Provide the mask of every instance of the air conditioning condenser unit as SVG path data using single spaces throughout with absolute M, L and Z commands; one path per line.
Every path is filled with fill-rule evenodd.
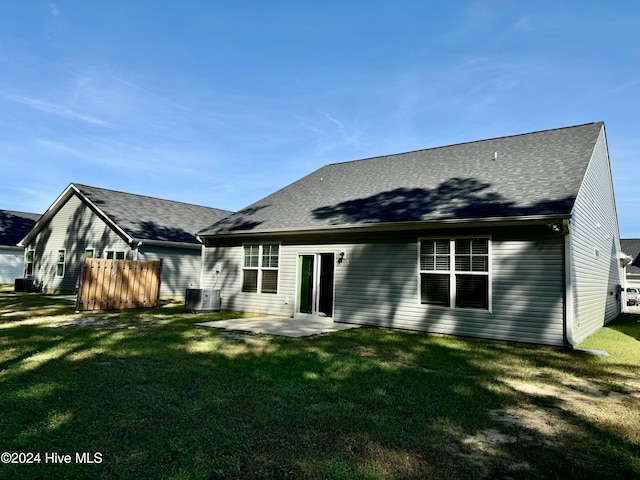
M 185 310 L 195 313 L 212 312 L 220 311 L 221 300 L 220 295 L 220 290 L 187 288 L 185 296 Z

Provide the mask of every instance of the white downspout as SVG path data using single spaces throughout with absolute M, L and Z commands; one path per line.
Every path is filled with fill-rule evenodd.
M 202 244 L 201 249 L 201 262 L 200 279 L 200 283 L 199 288 L 204 288 L 204 277 L 205 261 L 205 257 L 206 249 L 204 244 Z
M 565 276 L 565 301 L 566 305 L 565 318 L 565 325 L 566 341 L 572 349 L 577 343 L 574 336 L 575 314 L 574 310 L 573 291 L 572 259 L 571 250 L 571 237 L 569 220 L 563 220 L 563 225 L 565 234 L 564 238 Z
M 134 256 L 133 260 L 138 260 L 138 255 L 140 246 L 144 243 L 142 241 L 138 241 L 136 246 L 134 250 Z
M 619 256 L 619 260 L 622 267 L 622 276 L 620 298 L 620 313 L 628 313 L 627 298 L 627 266 L 633 262 L 633 257 L 630 256 L 621 251 Z

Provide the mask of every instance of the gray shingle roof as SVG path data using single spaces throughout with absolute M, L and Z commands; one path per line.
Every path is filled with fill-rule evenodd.
M 625 253 L 631 256 L 634 260 L 627 267 L 627 273 L 632 274 L 640 274 L 640 239 L 621 239 L 621 250 Z
M 399 222 L 433 222 L 472 219 L 516 217 L 531 215 L 565 215 L 570 213 L 595 145 L 604 125 L 600 122 L 570 127 L 454 145 L 368 159 L 327 165 L 202 231 L 200 235 L 256 232 L 305 230 Z
M 34 213 L 21 212 L 5 210 L 0 210 L 0 246 L 9 246 L 14 247 L 34 226 L 41 215 Z
M 218 221 L 233 212 L 214 208 L 122 192 L 105 189 L 79 184 L 72 184 L 94 205 L 110 218 L 118 226 L 131 237 L 140 240 L 147 240 L 192 243 L 197 244 L 196 233 L 206 226 Z

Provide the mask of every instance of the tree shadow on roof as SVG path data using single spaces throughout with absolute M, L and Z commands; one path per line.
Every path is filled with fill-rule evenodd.
M 18 212 L 0 211 L 0 245 L 14 246 L 25 237 L 30 230 L 34 227 L 39 215 L 33 214 L 25 214 Z
M 251 219 L 251 216 L 263 209 L 268 207 L 270 205 L 259 205 L 261 206 L 248 207 L 229 216 L 215 223 L 211 228 L 220 233 L 229 232 L 248 231 L 257 227 L 264 222 L 262 221 L 256 221 Z
M 451 219 L 464 219 L 569 213 L 574 201 L 573 197 L 543 200 L 534 204 L 520 205 L 514 200 L 508 199 L 491 189 L 491 184 L 472 178 L 463 178 L 453 177 L 432 189 L 418 188 L 399 188 L 378 193 L 371 196 L 347 201 L 314 209 L 313 214 L 316 219 L 330 220 L 332 224 L 402 222 L 421 221 L 433 221 Z
M 159 225 L 154 222 L 144 221 L 135 226 L 133 224 L 129 229 L 132 236 L 136 238 L 162 241 L 197 244 L 198 243 L 194 233 L 188 232 L 183 229 Z

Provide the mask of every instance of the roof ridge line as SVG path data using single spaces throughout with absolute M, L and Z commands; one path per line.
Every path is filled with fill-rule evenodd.
M 192 206 L 216 210 L 232 212 L 231 210 L 227 210 L 214 207 L 210 207 L 205 205 L 201 205 L 177 200 L 173 200 L 164 198 L 156 197 L 149 195 L 127 192 L 120 190 L 111 189 L 100 187 L 74 182 L 71 183 L 79 188 L 82 187 L 87 187 L 93 189 L 102 190 L 107 192 L 111 192 L 120 194 L 152 199 L 175 203 L 179 204 Z
M 455 143 L 447 145 L 411 150 L 404 152 L 393 153 L 369 157 L 326 164 L 325 166 L 338 165 L 377 159 L 381 158 L 398 156 L 427 151 L 471 144 L 476 143 L 480 143 L 504 139 L 538 134 L 567 129 L 583 127 L 590 125 L 604 124 L 603 120 L 595 122 L 588 122 L 583 124 L 539 130 L 539 131 L 521 133 L 517 134 L 500 136 L 491 138 Z

